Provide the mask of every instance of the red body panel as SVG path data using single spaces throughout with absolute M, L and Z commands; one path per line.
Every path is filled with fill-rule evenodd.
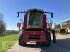
M 43 28 L 45 29 L 47 24 L 46 23 L 46 15 L 44 13 L 43 18 Z
M 23 32 L 26 28 L 27 26 L 27 14 L 25 14 L 24 17 L 24 22 L 22 26 L 23 31 L 22 29 Z
M 41 42 L 46 42 L 46 38 L 44 37 L 46 37 L 44 32 L 42 31 L 25 31 L 23 35 L 23 41 L 26 42 L 32 41 Z M 40 35 L 41 39 L 39 40 L 31 40 L 27 37 L 30 35 L 34 35 L 34 36 L 36 35 Z
M 40 42 L 47 42 L 46 37 L 46 35 L 44 31 L 42 30 L 46 29 L 46 24 L 47 26 L 46 21 L 46 16 L 47 15 L 43 14 L 43 18 L 42 23 L 43 21 L 43 27 L 39 28 L 33 28 L 35 29 L 31 28 L 27 28 L 27 14 L 25 14 L 24 17 L 24 23 L 22 27 L 24 35 L 23 33 L 23 39 L 21 39 L 25 42 L 33 41 Z M 36 39 L 32 40 L 28 38 L 29 34 L 30 36 L 31 34 L 35 36 L 36 35 L 38 35 L 42 38 L 38 40 Z

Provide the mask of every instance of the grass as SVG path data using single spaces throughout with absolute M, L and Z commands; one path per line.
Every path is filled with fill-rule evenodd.
M 12 34 L 14 35 L 11 35 L 0 37 L 0 52 L 6 52 L 6 50 L 11 48 L 11 46 L 13 46 L 16 42 L 18 39 L 18 35 L 16 34 Z

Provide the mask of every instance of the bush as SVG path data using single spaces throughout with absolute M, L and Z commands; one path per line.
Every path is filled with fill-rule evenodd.
M 56 28 L 55 31 L 56 33 L 60 33 L 60 29 L 58 28 Z
M 9 34 L 18 34 L 18 31 L 16 30 L 6 30 L 6 33 Z
M 3 34 L 2 36 L 5 36 L 14 34 L 18 34 L 18 31 L 14 30 L 6 30 Z

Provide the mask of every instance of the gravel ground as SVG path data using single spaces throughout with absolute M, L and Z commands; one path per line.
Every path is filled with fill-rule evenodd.
M 63 35 L 57 34 L 56 39 L 57 37 L 57 43 L 55 44 L 51 43 L 53 44 L 49 47 L 44 46 L 40 46 L 32 45 L 34 46 L 30 45 L 25 47 L 21 46 L 19 46 L 18 42 L 14 45 L 15 46 L 11 48 L 13 49 L 8 49 L 8 51 L 6 52 L 70 52 L 70 35 Z

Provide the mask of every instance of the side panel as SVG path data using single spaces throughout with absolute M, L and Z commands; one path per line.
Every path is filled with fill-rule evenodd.
M 47 25 L 46 20 L 46 15 L 44 13 L 43 18 L 43 28 L 46 28 Z
M 28 27 L 27 26 L 27 14 L 25 14 L 24 17 L 24 28 Z

